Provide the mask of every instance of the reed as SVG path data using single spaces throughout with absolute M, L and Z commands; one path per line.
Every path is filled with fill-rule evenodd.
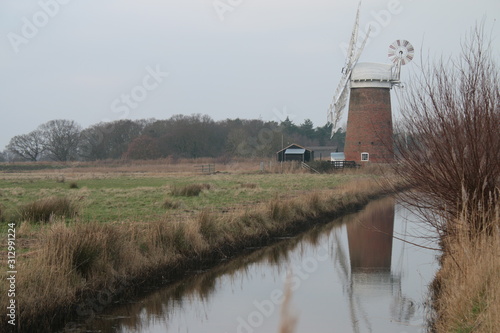
M 168 209 L 176 209 L 180 207 L 181 205 L 182 204 L 178 201 L 175 201 L 170 198 L 166 198 L 162 205 L 163 208 Z
M 171 191 L 171 194 L 175 196 L 179 196 L 190 197 L 197 196 L 204 190 L 209 190 L 211 186 L 209 185 L 211 184 L 187 184 L 189 185 L 179 186 L 174 186 Z
M 217 217 L 213 214 L 207 209 L 203 209 L 197 218 L 197 222 L 199 226 L 199 232 L 204 239 L 211 245 L 217 245 L 221 240 L 222 235 L 221 230 L 218 226 L 217 222 Z
M 74 217 L 78 214 L 78 210 L 75 204 L 67 197 L 49 197 L 51 198 L 42 199 L 23 205 L 20 209 L 20 215 L 23 220 L 25 220 L 36 223 L 46 223 L 55 217 L 67 217 L 69 218 Z
M 480 206 L 473 211 L 463 210 L 460 216 L 453 222 L 454 232 L 443 239 L 443 246 L 445 250 L 441 258 L 441 267 L 432 285 L 434 313 L 432 324 L 433 332 L 496 332 L 500 327 L 500 269 L 500 261 L 498 255 L 500 251 L 500 204 L 497 202 L 492 212 L 486 213 Z M 487 227 L 479 235 L 471 219 Z M 489 230 L 495 230 L 491 234 Z

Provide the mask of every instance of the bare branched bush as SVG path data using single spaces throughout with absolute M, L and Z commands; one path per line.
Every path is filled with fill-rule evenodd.
M 416 190 L 404 198 L 413 205 L 436 214 L 433 225 L 442 235 L 453 232 L 453 225 L 445 221 L 453 221 L 465 209 L 472 211 L 479 209 L 483 212 L 493 211 L 490 206 L 499 199 L 500 151 L 500 76 L 498 64 L 494 62 L 490 43 L 485 40 L 483 25 L 478 25 L 463 41 L 461 54 L 456 58 L 442 59 L 435 64 L 422 64 L 420 74 L 410 80 L 401 105 L 403 118 L 396 128 L 397 135 L 395 145 L 397 160 L 395 171 L 407 184 Z M 478 222 L 470 228 L 472 232 L 480 232 L 485 228 L 480 219 L 471 219 L 471 223 Z

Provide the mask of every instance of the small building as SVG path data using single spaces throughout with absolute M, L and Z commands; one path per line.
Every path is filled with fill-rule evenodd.
M 277 159 L 279 162 L 290 161 L 295 161 L 308 162 L 313 159 L 313 153 L 311 150 L 296 144 L 292 144 L 275 153 L 277 154 Z

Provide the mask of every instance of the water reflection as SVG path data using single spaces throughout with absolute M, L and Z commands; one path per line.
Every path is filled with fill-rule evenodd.
M 356 219 L 346 224 L 348 238 L 350 263 L 352 272 L 356 275 L 368 277 L 377 275 L 370 275 L 371 272 L 386 273 L 390 275 L 391 265 L 395 208 L 395 204 L 393 198 L 386 201 L 376 202 L 371 204 L 368 208 L 356 216 Z
M 422 304 L 426 287 L 435 269 L 432 253 L 424 253 L 417 248 L 407 249 L 407 245 L 399 241 L 393 241 L 392 236 L 396 229 L 399 237 L 406 232 L 409 212 L 395 205 L 394 200 L 386 199 L 372 203 L 361 212 L 323 226 L 319 226 L 300 236 L 285 240 L 272 246 L 254 251 L 235 260 L 228 261 L 211 270 L 196 274 L 162 289 L 146 292 L 143 298 L 135 300 L 102 314 L 91 323 L 80 323 L 81 331 L 124 332 L 236 332 L 244 333 L 276 332 L 279 324 L 279 294 L 283 288 L 286 275 L 291 273 L 294 293 L 293 306 L 298 312 L 298 332 L 422 332 L 423 318 Z
M 392 321 L 403 324 L 408 325 L 415 314 L 415 301 L 403 294 L 402 289 L 402 267 L 392 267 L 393 240 L 395 213 L 395 203 L 393 199 L 387 199 L 369 204 L 365 210 L 353 217 L 347 218 L 346 225 L 348 242 L 350 269 L 350 275 L 343 271 L 346 281 L 351 323 L 354 332 L 372 331 L 372 324 L 368 315 L 368 308 L 373 305 L 379 306 L 378 300 L 390 299 L 390 315 Z M 345 255 L 341 255 L 343 250 L 339 247 L 340 260 L 345 260 Z M 400 255 L 405 255 L 401 250 Z M 402 263 L 399 259 L 398 266 Z

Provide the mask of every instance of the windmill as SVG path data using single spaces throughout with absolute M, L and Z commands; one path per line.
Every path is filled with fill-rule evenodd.
M 393 161 L 392 148 L 392 116 L 390 94 L 390 89 L 395 85 L 401 85 L 400 78 L 401 66 L 407 64 L 413 59 L 414 48 L 407 40 L 398 40 L 390 45 L 388 55 L 393 64 L 373 63 L 357 63 L 369 35 L 369 31 L 359 47 L 358 33 L 360 5 L 358 7 L 355 23 L 342 76 L 329 109 L 328 114 L 328 123 L 332 124 L 332 137 L 335 132 L 349 95 L 349 107 L 344 152 L 346 161 L 385 163 Z

